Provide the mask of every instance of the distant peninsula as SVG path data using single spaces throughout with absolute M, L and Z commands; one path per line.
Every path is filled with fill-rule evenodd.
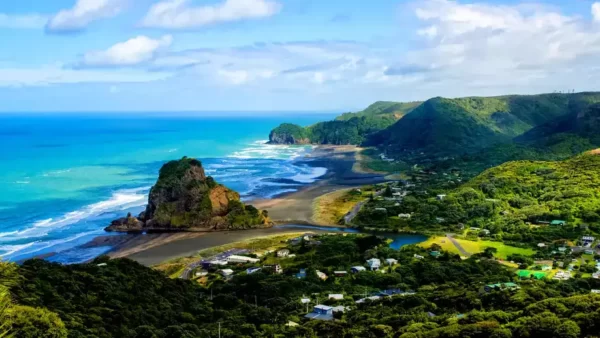
M 180 160 L 171 161 L 163 165 L 159 173 L 159 177 L 155 185 L 151 188 L 146 209 L 136 217 L 129 214 L 123 218 L 115 220 L 104 230 L 123 232 L 192 230 L 220 230 L 243 229 L 262 227 L 271 225 L 266 211 L 261 211 L 250 205 L 246 205 L 240 201 L 240 197 L 238 193 L 218 183 L 210 176 L 206 176 L 202 163 L 195 159 L 184 157 Z

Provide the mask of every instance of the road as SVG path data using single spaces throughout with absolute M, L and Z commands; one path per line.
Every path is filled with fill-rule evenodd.
M 361 209 L 368 201 L 367 199 L 356 204 L 344 217 L 345 224 L 350 224 L 350 223 L 356 216 Z M 381 190 L 376 192 L 375 191 L 374 197 L 376 197 L 381 196 L 384 192 L 386 190 Z
M 461 245 L 460 243 L 453 238 L 451 234 L 446 234 L 446 236 L 454 245 L 461 253 L 462 255 L 466 257 L 470 257 L 471 255 L 471 253 L 467 252 Z

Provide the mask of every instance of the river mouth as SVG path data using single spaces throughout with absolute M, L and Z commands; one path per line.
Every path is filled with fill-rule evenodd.
M 328 227 L 309 225 L 285 224 L 287 225 L 278 225 L 273 228 L 276 229 L 305 229 L 309 231 L 326 232 L 338 233 L 338 232 L 354 234 L 370 234 L 384 237 L 392 240 L 389 247 L 395 250 L 397 250 L 406 245 L 417 244 L 426 241 L 428 237 L 421 234 L 410 234 L 387 232 L 374 232 L 361 230 L 357 228 L 335 227 Z

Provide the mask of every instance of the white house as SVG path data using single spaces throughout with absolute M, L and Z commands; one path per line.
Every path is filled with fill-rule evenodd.
M 203 277 L 208 275 L 208 272 L 206 271 L 198 271 L 200 272 L 196 272 L 195 275 L 197 277 Z
M 259 267 L 252 267 L 254 268 L 250 268 L 246 270 L 247 275 L 248 274 L 252 274 L 261 270 L 261 268 Z
M 317 269 L 316 274 L 321 280 L 325 280 L 329 277 L 326 274 L 318 270 Z
M 282 249 L 277 252 L 277 257 L 288 257 L 290 253 L 290 250 L 288 249 Z
M 387 260 L 386 258 L 386 263 L 391 266 L 392 265 L 394 265 L 398 263 L 398 260 L 392 258 L 388 258 Z
M 208 263 L 211 265 L 217 265 L 221 266 L 226 265 L 229 263 L 225 260 L 213 260 Z
M 260 261 L 260 259 L 243 256 L 236 255 L 232 255 L 228 257 L 227 258 L 227 262 L 232 263 L 256 263 Z
M 366 261 L 366 262 L 369 267 L 373 272 L 373 270 L 377 270 L 379 269 L 381 265 L 381 261 L 377 258 L 372 258 Z
M 397 216 L 400 218 L 406 219 L 410 219 L 411 218 L 411 214 L 403 213 L 401 213 Z
M 545 243 L 539 243 L 536 245 L 540 248 L 542 248 L 546 247 L 546 244 Z
M 437 200 L 442 201 L 448 196 L 445 194 L 440 194 L 436 196 Z
M 414 254 L 414 258 L 419 259 L 424 259 L 424 256 L 418 255 L 419 254 Z
M 339 300 L 343 300 L 344 298 L 345 297 L 341 294 L 329 294 L 328 297 L 328 299 Z
M 229 277 L 229 276 L 233 275 L 234 271 L 230 269 L 223 269 L 219 271 L 221 275 L 225 277 Z
M 355 266 L 351 268 L 351 271 L 354 273 L 363 272 L 361 271 L 366 271 L 366 268 L 362 266 Z

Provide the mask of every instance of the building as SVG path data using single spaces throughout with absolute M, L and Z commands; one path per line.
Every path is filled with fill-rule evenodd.
M 290 253 L 290 250 L 288 249 L 282 249 L 277 252 L 277 257 L 288 257 Z
M 226 258 L 228 263 L 256 263 L 260 261 L 260 259 L 248 257 L 246 256 L 231 255 Z
M 372 271 L 377 270 L 379 269 L 381 265 L 381 261 L 377 258 L 372 258 L 366 261 L 366 262 L 369 267 L 371 270 Z
M 540 248 L 542 248 L 546 247 L 546 244 L 545 243 L 539 243 L 536 245 Z
M 583 252 L 587 255 L 592 255 L 594 254 L 594 250 L 590 249 L 587 249 Z
M 332 320 L 333 318 L 333 307 L 328 306 L 324 305 L 315 305 L 312 312 L 306 315 L 305 314 L 305 318 L 316 320 Z
M 486 229 L 482 229 L 481 232 L 483 235 L 488 236 L 490 235 L 490 230 Z
M 517 290 L 520 288 L 518 285 L 512 282 L 506 282 L 508 283 L 503 283 L 491 284 L 484 286 L 484 291 L 486 292 L 490 292 L 494 290 L 507 289 L 512 291 Z
M 567 249 L 566 247 L 559 247 L 558 250 L 558 252 L 563 253 L 564 253 L 568 250 Z
M 432 257 L 436 257 L 436 258 L 440 256 L 442 254 L 438 251 L 431 251 L 430 254 Z
M 318 270 L 317 269 L 316 274 L 321 280 L 325 280 L 329 277 L 326 274 Z
M 279 264 L 274 264 L 276 265 L 267 265 L 263 266 L 263 269 L 272 271 L 277 274 L 283 273 L 283 270 Z
M 206 271 L 199 271 L 195 273 L 195 276 L 198 277 L 203 277 L 208 275 L 208 272 Z
M 404 213 L 400 213 L 398 216 L 399 218 L 406 219 L 411 219 L 411 214 Z
M 440 194 L 436 196 L 436 199 L 440 201 L 442 201 L 448 196 L 445 194 Z
M 391 266 L 397 264 L 398 264 L 398 260 L 391 258 L 389 258 L 385 260 L 387 264 Z
M 328 297 L 329 300 L 343 300 L 344 298 L 343 294 L 329 294 Z
M 364 298 L 363 298 L 356 301 L 355 303 L 359 304 L 363 303 L 367 301 L 379 301 L 381 298 L 381 296 L 372 296 Z
M 307 278 L 306 277 L 306 269 L 301 269 L 300 268 L 299 273 L 296 274 L 296 278 L 301 279 Z
M 424 256 L 418 255 L 419 254 L 414 254 L 414 258 L 419 259 L 424 259 Z
M 567 280 L 571 278 L 571 272 L 569 271 L 558 271 L 553 278 L 553 279 L 560 280 Z
M 542 271 L 548 271 L 552 270 L 552 267 L 549 265 L 542 265 L 541 268 Z
M 342 277 L 347 276 L 348 271 L 334 271 L 334 275 L 337 277 Z
M 596 279 L 600 279 L 600 271 L 598 271 L 592 275 L 592 278 Z
M 261 270 L 261 268 L 259 267 L 252 267 L 254 268 L 250 268 L 246 270 L 247 275 L 248 274 L 252 274 Z
M 352 273 L 358 273 L 364 271 L 366 271 L 366 268 L 362 266 L 355 266 L 351 268 Z
M 230 269 L 223 269 L 218 272 L 224 277 L 229 277 L 233 275 L 234 271 Z
M 223 266 L 228 264 L 229 263 L 225 260 L 210 260 L 212 261 L 204 262 L 202 264 L 204 268 L 207 268 L 213 266 Z
M 596 289 L 593 289 L 592 288 L 591 293 L 596 294 L 600 294 L 600 290 Z
M 567 225 L 567 222 L 563 220 L 554 220 L 550 222 L 550 225 L 555 226 L 563 226 Z

